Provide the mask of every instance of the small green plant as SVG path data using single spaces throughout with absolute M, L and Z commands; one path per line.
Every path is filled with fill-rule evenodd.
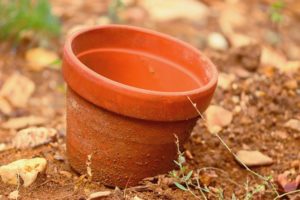
M 276 0 L 275 2 L 271 4 L 270 9 L 270 18 L 273 23 L 279 24 L 283 20 L 283 16 L 282 12 L 284 7 L 285 7 L 284 1 L 282 0 Z
M 268 186 L 264 183 L 259 185 L 256 185 L 251 191 L 249 188 L 249 183 L 248 178 L 245 185 L 245 187 L 246 193 L 244 199 L 245 200 L 251 200 L 253 199 L 255 194 L 259 193 L 264 191 L 266 186 Z
M 186 191 L 190 193 L 197 199 L 202 199 L 207 200 L 206 193 L 211 195 L 220 200 L 225 200 L 224 192 L 222 188 L 217 188 L 213 191 L 208 188 L 207 186 L 203 187 L 201 187 L 199 180 L 199 173 L 200 169 L 196 174 L 193 170 L 188 170 L 186 166 L 185 167 L 186 162 L 186 159 L 183 152 L 180 151 L 179 141 L 177 136 L 175 135 L 176 140 L 175 142 L 177 149 L 177 153 L 178 155 L 177 160 L 174 160 L 175 164 L 178 166 L 179 170 L 177 171 L 174 170 L 170 172 L 170 176 L 175 179 L 174 184 L 175 186 L 181 190 Z M 263 191 L 264 191 L 268 184 L 267 182 L 263 182 L 262 184 L 258 185 L 257 184 L 254 188 L 250 189 L 249 185 L 249 181 L 247 179 L 247 181 L 244 188 L 245 188 L 245 193 L 244 200 L 252 200 L 254 199 L 254 195 Z M 237 200 L 237 198 L 233 192 L 231 199 L 232 200 Z M 191 188 L 195 189 L 196 191 L 195 193 Z M 197 190 L 199 194 L 196 194 Z
M 205 192 L 207 193 L 211 191 L 206 187 L 204 188 L 200 186 L 199 178 L 199 174 L 198 172 L 196 176 L 193 170 L 188 170 L 186 166 L 185 167 L 186 159 L 184 155 L 184 152 L 181 152 L 180 149 L 179 140 L 177 136 L 175 135 L 176 140 L 175 142 L 177 149 L 177 156 L 178 154 L 177 160 L 174 160 L 175 164 L 178 166 L 179 170 L 177 171 L 174 170 L 170 172 L 170 176 L 175 179 L 174 185 L 181 190 L 190 192 L 194 197 L 198 199 L 202 199 L 202 198 L 206 200 L 208 198 L 205 196 Z M 201 196 L 198 195 L 194 193 L 191 189 L 191 187 L 196 188 L 194 189 L 198 190 L 201 195 Z
M 37 42 L 45 42 L 40 40 L 46 40 L 58 35 L 60 32 L 60 24 L 58 20 L 51 12 L 51 7 L 48 0 L 38 0 L 34 1 L 30 0 L 0 0 L 0 40 L 9 40 L 14 43 L 18 43 L 22 37 L 27 34 L 31 34 Z
M 213 133 L 214 137 L 215 135 L 223 145 L 232 155 L 238 161 L 239 161 L 242 166 L 249 172 L 258 178 L 262 181 L 262 184 L 258 185 L 251 190 L 249 190 L 248 181 L 247 182 L 245 187 L 246 193 L 244 199 L 245 200 L 252 200 L 254 195 L 263 191 L 268 187 L 271 189 L 275 196 L 274 200 L 282 199 L 281 198 L 291 194 L 300 193 L 300 190 L 296 190 L 286 193 L 280 195 L 277 190 L 276 187 L 273 182 L 273 177 L 271 176 L 264 176 L 252 170 L 246 165 L 242 162 L 239 159 L 236 155 L 232 150 L 220 136 L 218 133 Z M 197 107 L 196 103 L 194 103 L 187 95 L 187 98 L 195 109 L 201 118 L 205 123 L 205 118 Z M 223 200 L 224 198 L 223 191 L 219 189 L 218 196 L 219 200 Z M 233 193 L 232 198 L 232 200 L 236 200 L 236 197 Z
M 108 8 L 108 16 L 111 20 L 113 22 L 117 23 L 121 21 L 120 17 L 119 16 L 119 11 L 124 8 L 124 4 L 122 0 L 111 0 L 111 1 Z
M 187 168 L 184 165 L 186 161 L 184 154 L 184 152 L 181 152 L 179 146 L 179 141 L 177 136 L 175 136 L 176 138 L 176 143 L 178 156 L 177 160 L 174 160 L 175 164 L 179 167 L 179 172 L 175 171 L 172 171 L 170 175 L 178 180 L 175 182 L 174 183 L 178 188 L 186 191 L 188 190 L 188 186 L 191 182 L 191 178 L 193 174 L 193 171 L 191 170 L 187 172 Z M 185 185 L 184 187 L 181 183 L 184 183 Z

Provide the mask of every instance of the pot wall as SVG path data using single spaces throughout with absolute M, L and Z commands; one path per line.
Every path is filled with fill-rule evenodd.
M 88 154 L 92 154 L 92 160 L 91 169 L 92 167 L 93 180 L 99 181 L 109 186 L 127 187 L 135 185 L 144 178 L 154 176 L 158 174 L 166 173 L 174 168 L 174 164 L 173 160 L 177 160 L 177 152 L 174 134 L 178 135 L 181 145 L 185 142 L 193 128 L 198 118 L 195 118 L 183 121 L 171 122 L 159 122 L 136 119 L 120 115 L 103 109 L 87 101 L 75 93 L 72 89 L 68 88 L 67 97 L 67 152 L 70 164 L 77 171 L 82 174 L 86 174 L 87 167 L 86 163 Z

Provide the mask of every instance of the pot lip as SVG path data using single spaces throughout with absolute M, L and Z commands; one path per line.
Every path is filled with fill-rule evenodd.
M 120 25 L 112 24 L 110 25 L 100 25 L 87 28 L 77 31 L 69 36 L 66 40 L 64 47 L 65 54 L 69 57 L 76 66 L 81 69 L 82 75 L 85 77 L 89 77 L 103 81 L 116 87 L 122 89 L 139 94 L 143 94 L 157 96 L 161 97 L 184 96 L 192 96 L 198 94 L 205 93 L 216 86 L 218 79 L 218 72 L 216 66 L 202 53 L 198 49 L 187 43 L 166 34 L 144 28 L 134 26 L 124 25 Z M 195 89 L 185 91 L 171 92 L 158 91 L 145 89 L 132 86 L 121 83 L 108 78 L 102 75 L 97 73 L 81 62 L 78 58 L 73 51 L 72 46 L 73 43 L 79 35 L 85 34 L 89 32 L 104 29 L 121 29 L 119 28 L 149 34 L 171 41 L 175 42 L 194 52 L 199 55 L 203 61 L 209 66 L 210 70 L 211 77 L 207 83 L 200 87 Z M 76 92 L 76 88 L 74 88 Z

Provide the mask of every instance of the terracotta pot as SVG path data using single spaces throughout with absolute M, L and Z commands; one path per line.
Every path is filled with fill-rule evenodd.
M 181 145 L 185 142 L 197 120 L 198 115 L 187 97 L 197 104 L 198 109 L 202 112 L 207 108 L 214 92 L 217 81 L 217 71 L 215 66 L 202 54 L 196 49 L 180 41 L 163 34 L 135 27 L 114 25 L 96 27 L 79 32 L 67 39 L 64 50 L 63 75 L 68 85 L 67 100 L 67 153 L 70 164 L 78 172 L 84 174 L 87 168 L 86 162 L 88 155 L 92 155 L 91 162 L 92 178 L 107 185 L 123 187 L 135 185 L 144 178 L 167 172 L 174 168 L 173 160 L 176 159 L 176 148 L 174 134 L 178 135 Z

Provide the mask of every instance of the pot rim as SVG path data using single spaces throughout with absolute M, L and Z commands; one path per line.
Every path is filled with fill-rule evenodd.
M 161 97 L 184 96 L 191 96 L 205 92 L 204 93 L 212 88 L 214 88 L 217 82 L 218 72 L 216 66 L 203 54 L 197 49 L 191 45 L 187 43 L 175 38 L 163 33 L 143 28 L 133 26 L 123 25 L 117 25 L 104 25 L 96 26 L 85 28 L 74 33 L 69 37 L 67 39 L 64 48 L 67 55 L 73 62 L 78 67 L 79 67 L 84 74 L 83 76 L 88 77 L 92 79 L 98 79 L 114 86 L 131 92 L 150 95 Z M 91 31 L 99 30 L 108 28 L 121 28 L 134 31 L 143 32 L 147 34 L 155 35 L 155 36 L 178 43 L 188 49 L 189 49 L 199 55 L 207 64 L 211 70 L 211 77 L 208 82 L 196 89 L 188 90 L 187 91 L 169 92 L 150 90 L 136 87 L 128 85 L 115 81 L 97 73 L 81 62 L 75 54 L 72 49 L 72 45 L 73 43 L 79 35 L 82 35 Z

